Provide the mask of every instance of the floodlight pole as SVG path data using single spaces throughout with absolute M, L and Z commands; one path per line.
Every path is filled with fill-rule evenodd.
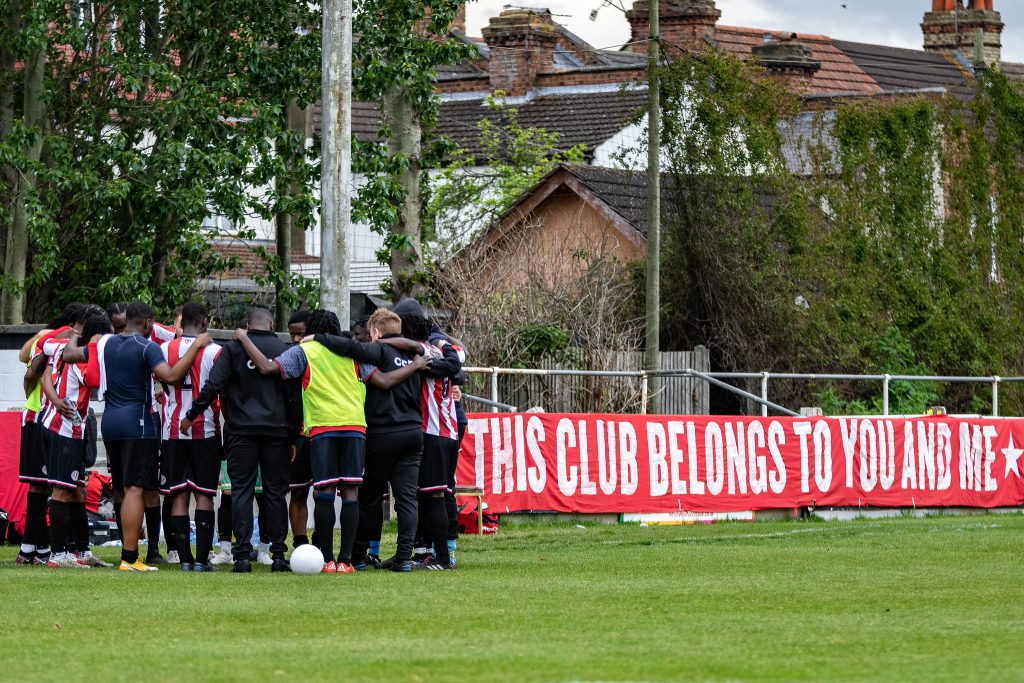
M 660 143 L 660 89 L 657 71 L 659 55 L 659 0 L 652 0 L 649 4 L 649 16 L 650 38 L 647 48 L 648 60 L 648 124 L 647 211 L 647 260 L 645 310 L 645 371 L 654 372 L 660 369 Z M 649 413 L 656 414 L 660 412 L 660 399 L 659 392 L 661 381 L 659 375 L 649 375 Z
M 349 262 L 347 240 L 351 222 L 351 125 L 352 89 L 352 0 L 324 0 L 322 7 L 322 130 L 320 307 L 336 313 L 344 328 L 348 328 L 350 315 L 349 292 Z

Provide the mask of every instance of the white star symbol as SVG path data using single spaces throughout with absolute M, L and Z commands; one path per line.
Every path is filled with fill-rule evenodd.
M 1012 470 L 1019 479 L 1021 476 L 1018 466 L 1018 458 L 1024 453 L 1024 449 L 1016 448 L 1011 434 L 1007 448 L 1000 449 L 1006 459 L 1005 468 L 1004 479 L 1007 478 Z

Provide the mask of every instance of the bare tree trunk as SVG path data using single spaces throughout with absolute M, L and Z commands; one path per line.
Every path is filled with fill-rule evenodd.
M 417 297 L 425 293 L 425 288 L 416 276 L 422 258 L 421 235 L 421 203 L 420 182 L 421 128 L 417 113 L 412 105 L 399 89 L 393 89 L 385 95 L 383 103 L 384 122 L 391 128 L 392 136 L 387 140 L 388 151 L 390 155 L 403 154 L 409 161 L 407 170 L 399 176 L 399 182 L 404 194 L 404 199 L 399 211 L 398 222 L 389 227 L 389 232 L 400 237 L 403 246 L 391 249 L 390 262 L 394 292 L 397 298 L 407 295 Z
M 171 213 L 160 223 L 154 226 L 155 232 L 149 285 L 152 297 L 163 286 L 166 280 L 170 257 L 170 251 L 173 235 L 176 229 L 177 216 Z M 201 58 L 198 53 L 198 48 L 193 47 L 189 52 L 182 56 L 179 67 L 180 71 L 200 68 Z M 178 114 L 170 114 L 164 122 L 164 129 L 173 133 L 179 118 Z M 153 143 L 153 155 L 166 142 L 158 136 Z M 155 169 L 151 166 L 148 172 L 149 182 L 155 185 L 154 178 Z M 182 96 L 182 91 L 178 90 L 172 94 L 172 98 L 176 99 Z M 157 29 L 154 33 L 154 41 L 159 39 L 160 33 Z
M 32 52 L 25 61 L 24 73 L 25 79 L 23 112 L 26 126 L 37 132 L 31 143 L 24 151 L 27 162 L 26 167 L 16 180 L 16 184 L 13 217 L 4 254 L 4 274 L 18 286 L 4 288 L 0 310 L 0 321 L 9 324 L 21 324 L 24 320 L 24 285 L 28 252 L 28 211 L 25 197 L 35 191 L 36 177 L 34 166 L 40 159 L 43 144 L 42 133 L 46 110 L 43 98 L 43 87 L 46 59 L 46 48 L 39 48 Z
M 12 132 L 15 115 L 15 80 L 17 76 L 15 69 L 18 57 L 13 48 L 14 40 L 21 30 L 21 26 L 24 7 L 22 2 L 15 2 L 5 10 L 0 27 L 0 140 L 7 139 Z M 0 207 L 10 210 L 14 206 L 18 183 L 17 169 L 8 163 L 0 167 Z M 2 274 L 6 274 L 6 259 L 7 245 L 10 239 L 11 224 L 9 220 L 0 223 L 0 264 L 4 269 Z
M 279 212 L 276 216 L 276 233 L 277 255 L 280 261 L 282 272 L 275 282 L 275 317 L 278 330 L 285 330 L 291 313 L 291 307 L 283 300 L 282 293 L 290 287 L 290 271 L 292 258 L 295 220 L 293 214 L 286 212 Z M 285 131 L 305 131 L 306 114 L 294 100 L 289 103 L 285 116 Z M 285 166 L 285 186 L 280 191 L 289 196 L 296 194 L 298 190 L 293 181 L 294 164 L 289 160 Z

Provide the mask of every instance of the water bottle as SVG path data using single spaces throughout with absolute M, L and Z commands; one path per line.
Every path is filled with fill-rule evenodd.
M 73 417 L 72 415 L 71 421 L 74 427 L 80 427 L 82 424 L 82 419 L 78 411 L 75 407 L 68 403 L 66 399 L 64 399 L 65 405 L 71 406 L 74 410 Z

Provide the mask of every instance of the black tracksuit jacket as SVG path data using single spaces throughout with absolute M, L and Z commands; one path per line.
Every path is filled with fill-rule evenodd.
M 301 387 L 297 380 L 284 381 L 279 377 L 263 375 L 255 367 L 239 342 L 231 341 L 224 345 L 204 385 L 186 415 L 191 419 L 206 410 L 215 398 L 220 395 L 221 407 L 227 427 L 233 434 L 259 434 L 278 435 L 285 431 L 292 441 L 298 436 L 302 420 Z M 269 359 L 275 359 L 290 347 L 272 331 L 250 330 L 247 335 L 257 348 Z

